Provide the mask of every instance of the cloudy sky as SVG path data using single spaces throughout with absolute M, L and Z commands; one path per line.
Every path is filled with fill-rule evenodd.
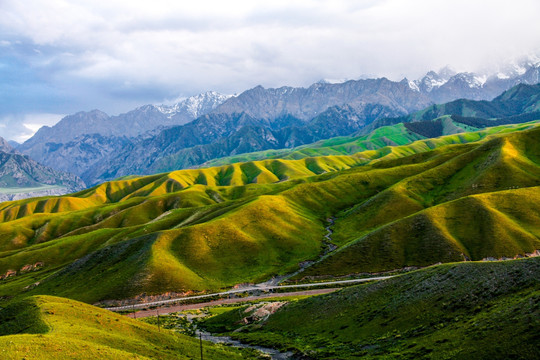
M 117 114 L 147 103 L 160 103 L 210 90 L 233 94 L 260 84 L 265 87 L 306 86 L 322 78 L 359 78 L 366 75 L 387 77 L 395 80 L 421 77 L 427 70 L 437 69 L 449 64 L 456 70 L 471 71 L 493 66 L 508 59 L 530 53 L 540 53 L 540 0 L 349 0 L 248 0 L 146 1 L 92 0 L 0 0 L 0 136 L 20 141 L 27 138 L 43 124 L 52 125 L 66 114 L 97 108 L 111 114 Z

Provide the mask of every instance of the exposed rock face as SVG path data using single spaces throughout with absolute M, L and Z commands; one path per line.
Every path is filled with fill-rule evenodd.
M 4 138 L 0 137 L 0 151 L 6 153 L 11 153 L 15 150 L 14 149 Z
M 245 113 L 255 118 L 264 119 L 275 119 L 288 115 L 306 121 L 315 117 L 329 108 L 335 106 L 348 106 L 360 112 L 370 104 L 378 104 L 393 110 L 393 112 L 405 114 L 424 107 L 430 104 L 430 99 L 422 94 L 414 92 L 406 82 L 394 82 L 384 78 L 353 81 L 353 80 L 338 84 L 316 83 L 307 88 L 282 87 L 277 89 L 265 89 L 261 86 L 248 90 L 236 97 L 230 99 L 217 108 L 214 112 L 230 114 L 239 113 Z
M 47 143 L 42 147 L 42 151 L 39 157 L 41 161 L 49 166 L 59 170 L 69 172 L 80 176 L 89 168 L 102 159 L 130 148 L 134 140 L 126 137 L 108 136 L 108 137 L 97 134 L 86 134 L 64 143 Z
M 15 200 L 39 196 L 60 195 L 81 190 L 85 188 L 85 184 L 80 178 L 75 175 L 55 170 L 40 164 L 26 156 L 15 153 L 6 153 L 0 151 L 0 202 Z M 50 185 L 48 187 L 43 185 Z

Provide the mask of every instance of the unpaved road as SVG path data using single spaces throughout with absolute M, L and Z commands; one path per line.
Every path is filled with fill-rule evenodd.
M 207 302 L 194 304 L 176 305 L 163 307 L 150 310 L 143 310 L 128 314 L 125 316 L 140 318 L 145 317 L 156 316 L 159 312 L 159 315 L 165 315 L 171 313 L 187 310 L 194 310 L 209 306 L 213 306 L 225 304 L 230 304 L 255 300 L 267 298 L 271 298 L 291 296 L 312 295 L 317 295 L 329 293 L 337 290 L 341 288 L 328 288 L 326 289 L 321 289 L 300 291 L 296 292 L 263 294 L 259 296 L 252 296 L 241 298 L 223 299 Z
M 364 278 L 360 279 L 342 280 L 326 282 L 304 284 L 292 285 L 281 285 L 273 286 L 266 283 L 244 287 L 223 292 L 192 296 L 150 302 L 140 303 L 131 305 L 103 308 L 112 311 L 135 310 L 133 309 L 140 308 L 155 307 L 180 302 L 184 300 L 188 300 L 201 299 L 218 296 L 225 296 L 238 293 L 242 293 L 252 291 L 267 291 L 283 289 L 319 287 L 332 285 L 360 283 L 371 281 L 388 279 L 395 276 L 380 276 L 378 277 Z

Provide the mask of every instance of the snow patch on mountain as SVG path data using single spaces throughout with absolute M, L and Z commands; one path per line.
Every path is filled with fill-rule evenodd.
M 473 77 L 473 81 L 468 85 L 471 87 L 473 87 L 480 88 L 484 86 L 487 80 L 487 75 L 477 75 Z
M 178 102 L 172 105 L 157 105 L 156 108 L 169 118 L 171 118 L 180 113 L 187 113 L 194 119 L 213 110 L 227 100 L 233 96 L 231 95 L 226 95 L 213 91 L 209 91 L 204 93 L 189 97 Z
M 407 80 L 408 86 L 414 91 L 420 92 L 420 88 L 419 87 L 415 81 Z
M 519 77 L 524 75 L 532 68 L 540 68 L 540 57 L 533 54 L 531 54 L 526 56 L 514 59 L 507 62 L 498 69 L 496 76 L 497 79 L 505 80 Z

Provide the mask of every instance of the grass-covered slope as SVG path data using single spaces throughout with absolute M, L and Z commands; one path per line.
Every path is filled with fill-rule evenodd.
M 379 271 L 411 265 L 429 265 L 435 253 L 441 261 L 457 261 L 463 259 L 479 259 L 489 257 L 488 253 L 511 254 L 514 250 L 528 248 L 529 253 L 540 246 L 540 218 L 537 205 L 540 198 L 540 175 L 539 160 L 540 150 L 535 131 L 515 134 L 490 140 L 464 153 L 455 153 L 455 157 L 420 174 L 406 178 L 345 212 L 336 223 L 334 241 L 343 246 L 323 262 L 307 270 L 303 275 L 321 275 L 325 274 L 344 275 L 352 272 Z
M 0 274 L 12 270 L 19 271 L 18 275 L 2 281 L 0 295 L 12 295 L 39 281 L 36 292 L 71 296 L 88 301 L 131 296 L 141 293 L 215 289 L 247 281 L 255 281 L 296 267 L 299 261 L 318 255 L 324 231 L 324 216 L 277 194 L 306 180 L 280 181 L 349 168 L 366 160 L 354 157 L 329 157 L 291 161 L 270 161 L 199 170 L 190 170 L 107 183 L 77 194 L 62 197 L 25 200 L 2 204 L 0 211 Z M 21 273 L 24 266 L 43 262 L 43 270 Z
M 241 328 L 242 332 L 235 332 L 233 336 L 246 341 L 293 349 L 316 359 L 392 358 L 409 359 L 429 358 L 446 359 L 534 359 L 540 357 L 540 351 L 538 346 L 540 329 L 540 257 L 502 262 L 466 263 L 435 266 L 375 283 L 347 288 L 335 293 L 313 297 L 293 302 L 283 307 L 264 322 L 246 326 L 241 322 L 244 312 L 236 310 L 206 320 L 205 327 L 211 331 L 220 332 Z
M 189 359 L 200 358 L 199 340 L 181 335 L 120 315 L 72 300 L 47 296 L 36 296 L 15 302 L 0 310 L 0 358 L 5 359 L 119 359 Z M 211 359 L 240 359 L 249 358 L 248 354 L 232 349 L 204 342 L 203 357 Z
M 294 271 L 302 261 L 319 258 L 328 217 L 336 216 L 332 240 L 339 248 L 319 263 L 307 269 L 301 276 L 342 275 L 358 272 L 373 272 L 470 258 L 475 260 L 529 253 L 540 248 L 538 188 L 540 184 L 540 127 L 532 124 L 420 140 L 410 144 L 361 152 L 351 156 L 310 157 L 297 160 L 264 160 L 204 169 L 188 170 L 109 182 L 70 196 L 31 199 L 0 204 L 0 275 L 11 275 L 0 281 L 0 297 L 46 294 L 65 296 L 89 302 L 173 291 L 214 290 L 245 282 L 255 282 Z

